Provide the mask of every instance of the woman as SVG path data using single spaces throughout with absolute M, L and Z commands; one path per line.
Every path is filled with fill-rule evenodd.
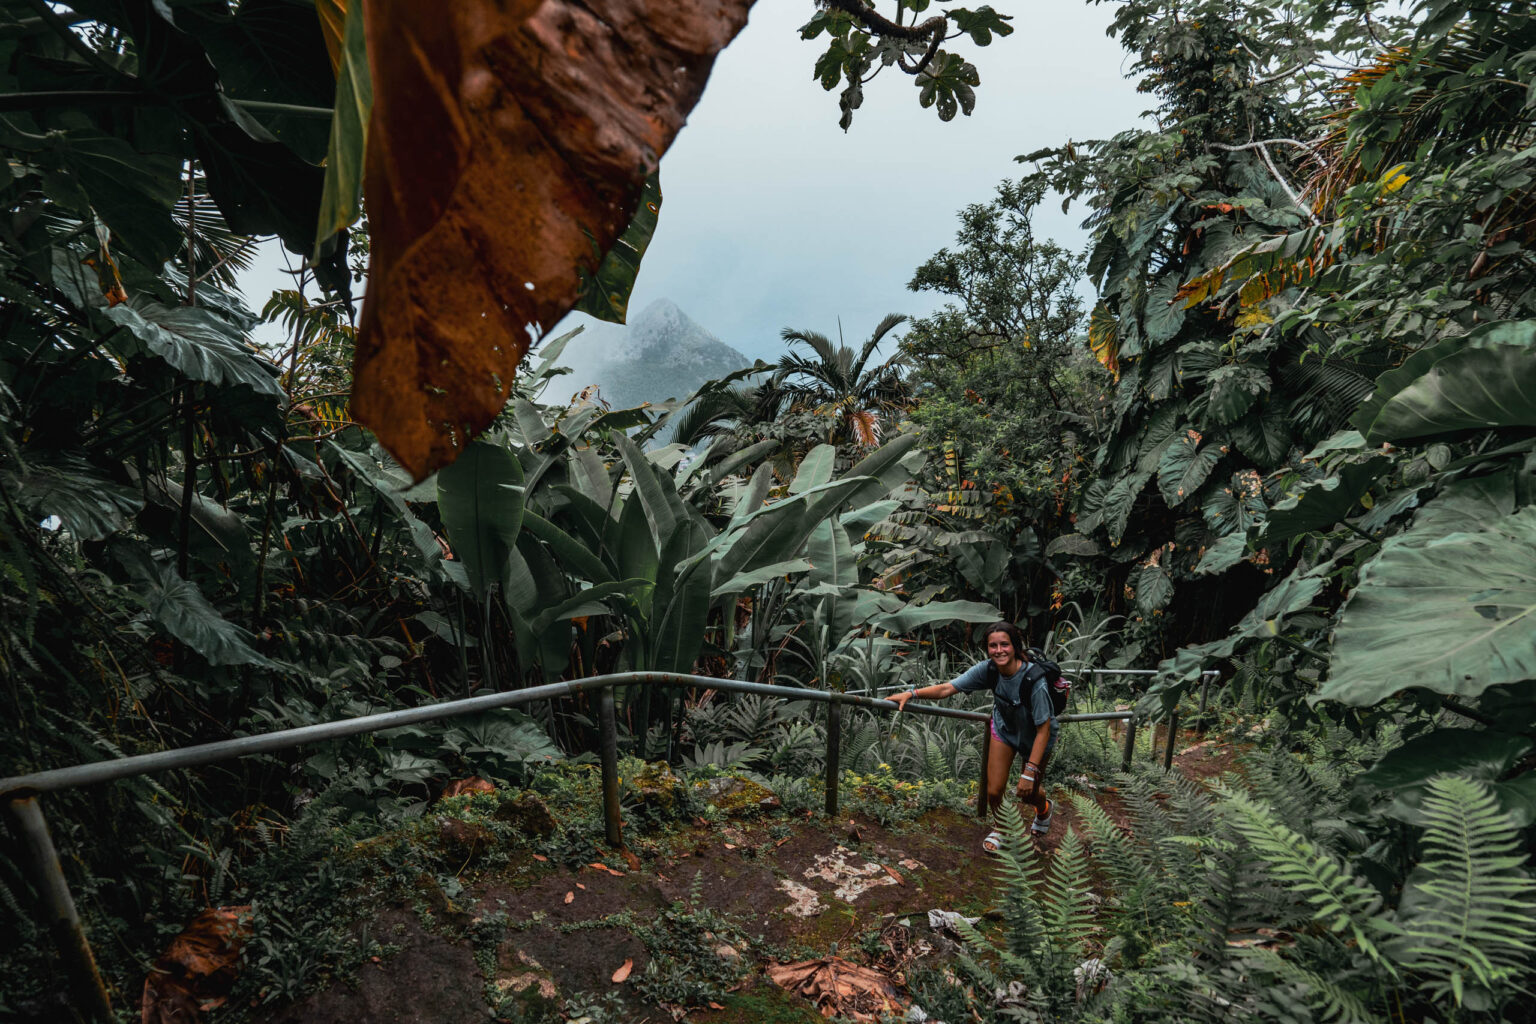
M 994 703 L 990 729 L 986 790 L 988 811 L 993 812 L 1000 806 L 1016 751 L 1026 750 L 1026 764 L 1015 790 L 1016 797 L 1037 810 L 1030 830 L 1038 835 L 1050 831 L 1053 803 L 1045 796 L 1042 777 L 1055 741 L 1052 701 L 1042 672 L 1031 673 L 1022 632 L 1013 623 L 999 622 L 989 627 L 985 635 L 988 660 L 973 666 L 954 680 L 892 695 L 888 697 L 902 710 L 911 698 L 942 699 L 959 692 L 993 689 Z M 1001 845 L 1002 835 L 994 829 L 984 840 L 983 849 L 994 854 Z M 1016 707 L 1016 716 L 1004 713 Z

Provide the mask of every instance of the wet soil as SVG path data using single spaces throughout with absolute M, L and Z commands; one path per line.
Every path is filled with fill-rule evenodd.
M 462 877 L 463 891 L 450 901 L 436 891 L 425 925 L 416 908 L 397 906 L 374 923 L 375 934 L 399 952 L 280 1012 L 257 1016 L 258 1024 L 439 1024 L 575 1020 L 565 1010 L 606 996 L 621 1003 L 618 1020 L 663 1022 L 685 1019 L 716 1024 L 821 1020 L 811 1005 L 769 983 L 761 972 L 771 963 L 836 955 L 886 972 L 900 984 L 903 970 L 918 959 L 933 967 L 954 943 L 927 928 L 928 910 L 953 910 L 972 917 L 993 913 L 996 864 L 980 851 L 989 824 L 973 816 L 942 809 L 890 828 L 858 815 L 833 820 L 775 813 L 707 825 L 701 820 L 663 834 L 630 834 L 631 853 L 577 868 L 557 865 L 522 848 L 506 851 L 506 863 L 478 877 Z M 674 908 L 707 908 L 725 917 L 738 936 L 745 976 L 724 1001 L 693 1008 L 646 1005 L 634 994 L 633 981 L 644 976 L 652 955 L 636 931 Z M 1191 733 L 1180 737 L 1176 768 L 1191 779 L 1209 779 L 1235 769 L 1231 745 Z M 1075 823 L 1075 809 L 1058 795 L 1052 831 L 1035 842 L 1048 857 Z M 1129 824 L 1115 787 L 1080 778 L 1075 784 L 1099 802 L 1118 823 Z

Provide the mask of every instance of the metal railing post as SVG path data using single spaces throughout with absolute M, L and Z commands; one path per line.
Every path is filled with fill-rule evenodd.
M 828 702 L 826 762 L 825 773 L 825 812 L 828 817 L 835 817 L 838 813 L 840 773 L 840 747 L 841 713 L 840 705 L 835 699 Z
M 1198 714 L 1201 720 L 1201 730 L 1203 734 L 1206 727 L 1204 717 L 1207 707 L 1210 678 L 1208 674 L 1202 673 L 1202 678 L 1198 710 Z
M 1137 733 L 1137 723 L 1134 716 L 1126 720 L 1125 741 L 1122 765 L 1122 772 L 1130 772 L 1134 752 Z
M 44 817 L 36 797 L 24 797 L 9 801 L 9 808 L 26 851 L 28 868 L 46 910 L 48 927 L 72 984 L 75 1000 L 88 1019 L 105 1022 L 113 1021 L 111 1001 L 80 920 Z
M 1163 767 L 1165 772 L 1170 770 L 1175 746 L 1179 719 L 1178 713 L 1176 710 L 1170 715 L 1163 760 Z
M 604 818 L 607 842 L 611 847 L 622 848 L 624 844 L 621 825 L 617 743 L 617 729 L 613 686 L 605 686 L 599 692 L 599 737 Z

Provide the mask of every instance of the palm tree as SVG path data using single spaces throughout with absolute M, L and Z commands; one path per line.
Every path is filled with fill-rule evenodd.
M 850 440 L 865 448 L 879 443 L 882 417 L 907 406 L 909 395 L 905 380 L 903 359 L 899 351 L 873 367 L 869 362 L 886 335 L 909 318 L 903 315 L 887 314 L 858 352 L 819 333 L 785 328 L 780 335 L 790 346 L 805 345 L 811 349 L 812 357 L 793 351 L 781 357 L 769 382 L 785 395 L 792 411 L 806 411 L 833 418 L 825 439 L 833 445 Z

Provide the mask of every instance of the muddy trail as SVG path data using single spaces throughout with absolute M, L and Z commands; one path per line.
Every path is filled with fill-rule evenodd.
M 946 913 L 994 922 L 999 916 L 996 862 L 980 850 L 988 825 L 974 815 L 940 808 L 884 824 L 859 809 L 831 821 L 813 812 L 787 813 L 754 784 L 736 779 L 704 815 L 657 828 L 627 822 L 628 849 L 583 855 L 536 844 L 500 845 L 482 810 L 529 807 L 528 799 L 488 793 L 458 798 L 430 812 L 416 833 L 462 866 L 450 876 L 422 873 L 398 896 L 357 924 L 377 943 L 375 955 L 283 1008 L 243 1005 L 212 1018 L 271 1024 L 443 1024 L 547 1022 L 810 1022 L 834 1015 L 871 1020 L 908 1011 L 914 975 L 943 970 L 960 948 Z M 1174 770 L 1194 780 L 1212 777 L 1233 768 L 1231 748 L 1189 735 Z M 1094 798 L 1122 825 L 1127 819 L 1115 786 L 1079 776 L 1070 785 Z M 1035 843 L 1048 858 L 1075 823 L 1069 801 L 1059 799 L 1052 830 Z

